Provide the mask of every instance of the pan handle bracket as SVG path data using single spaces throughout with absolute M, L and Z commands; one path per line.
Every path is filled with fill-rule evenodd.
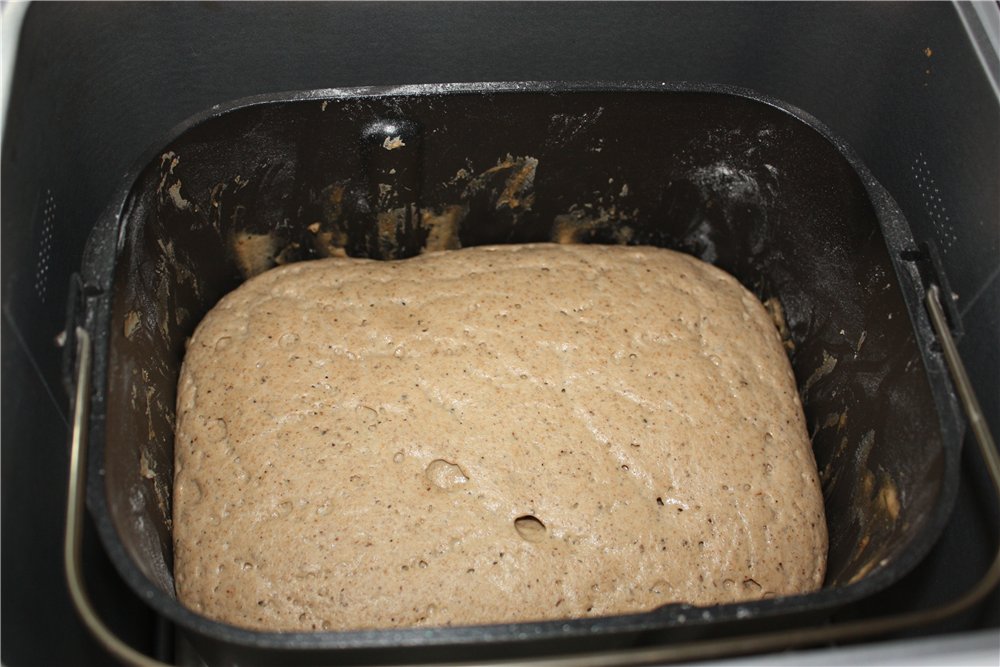
M 938 290 L 938 300 L 943 311 L 946 323 L 952 339 L 956 344 L 964 335 L 964 329 L 956 303 L 956 297 L 950 286 L 943 268 L 939 252 L 933 242 L 925 241 L 919 244 L 917 249 L 900 251 L 900 259 L 911 264 L 918 274 L 924 298 L 928 298 L 928 291 L 933 287 Z

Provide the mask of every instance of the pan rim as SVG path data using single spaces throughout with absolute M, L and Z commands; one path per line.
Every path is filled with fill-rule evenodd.
M 606 617 L 451 627 L 309 632 L 268 632 L 253 630 L 210 619 L 186 608 L 143 575 L 124 548 L 110 515 L 103 476 L 104 430 L 103 419 L 91 422 L 88 500 L 104 549 L 127 584 L 159 614 L 200 635 L 231 644 L 261 649 L 316 651 L 493 644 L 619 634 L 690 627 L 749 619 L 773 619 L 807 612 L 828 611 L 878 592 L 904 576 L 880 567 L 854 583 L 802 595 L 708 607 L 672 603 L 652 611 Z M 168 145 L 190 130 L 210 120 L 244 108 L 289 103 L 366 98 L 477 95 L 607 93 L 682 94 L 701 93 L 735 97 L 769 106 L 796 119 L 826 139 L 850 166 L 868 193 L 884 237 L 893 236 L 915 247 L 913 235 L 897 204 L 846 143 L 812 115 L 780 100 L 743 87 L 708 83 L 608 80 L 567 82 L 526 81 L 448 83 L 332 88 L 253 95 L 213 106 L 174 126 L 166 140 L 155 143 L 123 178 L 124 185 L 101 217 L 91 236 L 83 267 L 85 283 L 106 286 L 102 294 L 91 298 L 104 301 L 94 318 L 88 312 L 88 325 L 100 331 L 94 342 L 105 347 L 99 359 L 106 359 L 110 321 L 110 285 L 123 243 L 128 200 L 144 168 Z M 942 443 L 943 467 L 940 495 L 934 514 L 893 565 L 908 574 L 937 541 L 953 507 L 958 485 L 958 467 L 964 425 L 942 360 L 917 341 L 937 411 Z M 921 303 L 904 287 L 912 281 L 899 257 L 889 252 L 914 329 L 931 330 Z M 99 394 L 105 392 L 107 364 L 94 363 L 94 387 Z M 103 251 L 93 237 L 114 234 L 114 254 L 108 259 L 106 243 Z M 755 612 L 746 617 L 746 609 L 752 605 Z

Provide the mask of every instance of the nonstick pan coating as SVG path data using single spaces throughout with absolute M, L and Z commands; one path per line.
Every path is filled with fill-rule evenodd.
M 127 582 L 159 612 L 176 623 L 207 657 L 220 661 L 307 663 L 334 659 L 403 660 L 524 655 L 727 634 L 819 618 L 886 587 L 911 569 L 934 543 L 951 509 L 957 481 L 961 428 L 956 405 L 922 307 L 916 245 L 896 204 L 851 152 L 814 119 L 773 99 L 722 86 L 647 83 L 453 85 L 311 91 L 241 101 L 193 118 L 141 161 L 91 236 L 84 266 L 87 324 L 96 338 L 88 499 L 106 549 Z M 261 633 L 217 623 L 184 609 L 174 598 L 170 531 L 175 387 L 186 339 L 212 304 L 246 278 L 277 264 L 337 254 L 396 259 L 435 249 L 537 241 L 649 244 L 687 251 L 730 272 L 772 307 L 787 329 L 788 346 L 821 474 L 830 536 L 828 579 L 822 591 L 809 595 L 706 608 L 672 605 L 647 613 L 605 618 L 493 626 L 328 633 Z M 404 143 L 405 149 L 388 151 L 385 141 Z

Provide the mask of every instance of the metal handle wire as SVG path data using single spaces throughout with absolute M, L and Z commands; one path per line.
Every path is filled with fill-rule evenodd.
M 83 522 L 86 510 L 85 496 L 86 482 L 86 460 L 90 391 L 90 372 L 92 360 L 92 352 L 89 333 L 79 326 L 76 330 L 77 350 L 77 367 L 72 429 L 66 518 L 64 542 L 64 568 L 70 595 L 79 615 L 91 633 L 105 649 L 124 664 L 140 667 L 167 667 L 164 663 L 138 652 L 119 639 L 101 620 L 92 605 L 87 592 L 81 566 Z
M 1000 582 L 1000 549 L 1000 544 L 989 568 L 975 585 L 956 599 L 937 607 L 873 619 L 863 619 L 841 624 L 782 630 L 758 634 L 635 649 L 510 661 L 502 660 L 468 663 L 482 666 L 491 665 L 507 667 L 618 667 L 663 664 L 792 649 L 829 643 L 864 639 L 938 622 L 969 608 L 986 597 Z M 72 600 L 85 624 L 102 646 L 124 664 L 140 667 L 167 667 L 164 663 L 138 652 L 120 640 L 98 617 L 87 595 L 80 565 L 83 515 L 85 511 L 85 472 L 87 421 L 89 411 L 91 347 L 88 331 L 77 328 L 77 367 L 64 552 L 64 565 Z M 931 321 L 984 464 L 993 485 L 996 498 L 1000 501 L 1000 457 L 949 330 L 937 285 L 931 285 L 926 294 L 926 303 Z

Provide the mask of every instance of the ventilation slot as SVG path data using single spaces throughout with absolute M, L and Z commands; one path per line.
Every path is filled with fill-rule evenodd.
M 41 220 L 34 285 L 36 293 L 41 302 L 45 303 L 47 295 L 50 271 L 53 263 L 52 256 L 53 240 L 55 224 L 56 204 L 54 197 L 50 189 L 46 189 L 41 211 Z

